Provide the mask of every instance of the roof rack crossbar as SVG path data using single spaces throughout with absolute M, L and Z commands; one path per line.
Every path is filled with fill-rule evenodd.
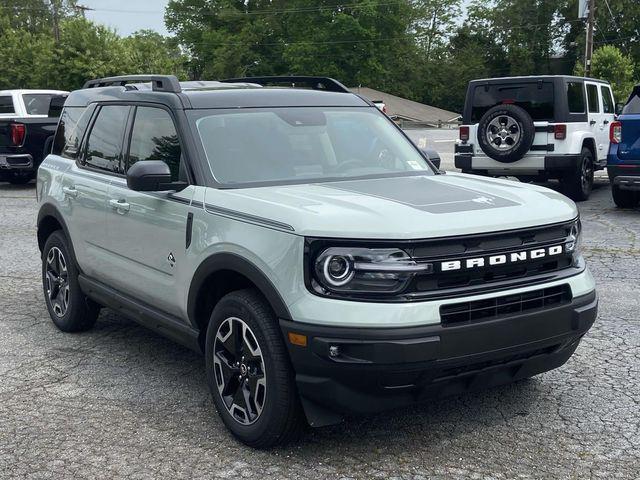
M 123 76 L 116 76 L 90 80 L 85 83 L 82 88 L 84 89 L 111 86 L 124 86 L 133 83 L 144 83 L 151 82 L 153 91 L 175 93 L 180 93 L 182 90 L 179 82 L 176 76 L 172 75 L 127 75 Z
M 310 86 L 313 90 L 322 90 L 334 92 L 351 93 L 349 89 L 337 80 L 328 77 L 316 76 L 258 76 L 254 77 L 243 77 L 220 80 L 221 82 L 230 83 L 253 83 L 265 86 L 275 84 L 290 84 L 290 86 L 295 86 L 295 84 L 302 84 Z

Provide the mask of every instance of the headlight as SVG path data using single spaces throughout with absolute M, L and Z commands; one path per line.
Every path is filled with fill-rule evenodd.
M 395 294 L 403 290 L 417 273 L 433 273 L 433 267 L 432 263 L 416 263 L 404 250 L 393 248 L 370 248 L 330 247 L 320 252 L 313 262 L 313 274 L 312 285 L 315 291 L 322 294 L 340 293 L 349 294 L 384 293 Z
M 580 253 L 579 252 L 581 241 L 581 223 L 579 219 L 572 224 L 568 235 L 566 241 L 565 246 L 565 250 L 570 253 L 574 253 L 574 256 Z

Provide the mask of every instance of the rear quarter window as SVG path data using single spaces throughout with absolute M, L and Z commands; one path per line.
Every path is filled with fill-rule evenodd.
M 603 85 L 600 87 L 603 101 L 603 113 L 611 114 L 615 113 L 615 106 L 613 98 L 611 91 L 609 87 Z
M 23 94 L 22 97 L 25 107 L 26 111 L 28 115 L 48 115 L 49 107 L 53 94 Z
M 567 82 L 567 97 L 569 112 L 572 113 L 585 113 L 585 101 L 584 84 L 581 82 Z
M 636 86 L 634 89 L 622 111 L 622 115 L 629 114 L 627 115 L 636 114 L 640 114 L 640 86 Z
M 552 82 L 533 82 L 529 83 L 514 83 L 477 85 L 473 94 L 472 113 L 472 121 L 477 122 L 488 110 L 497 105 L 506 104 L 514 104 L 526 110 L 534 120 L 552 120 L 554 115 L 554 88 Z
M 88 124 L 93 108 L 81 107 L 65 107 L 61 115 L 54 139 L 52 154 L 75 160 L 78 155 L 82 138 Z
M 15 113 L 12 96 L 8 95 L 10 96 L 0 96 L 0 114 L 11 114 Z

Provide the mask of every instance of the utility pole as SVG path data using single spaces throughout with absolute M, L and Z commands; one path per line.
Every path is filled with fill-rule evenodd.
M 59 22 L 59 9 L 60 5 L 58 0 L 52 0 L 51 3 L 53 11 L 52 13 L 53 31 L 56 44 L 59 43 L 60 39 Z
M 94 9 L 84 5 L 76 4 L 73 8 L 78 11 L 79 11 L 83 18 L 86 18 L 86 11 L 90 11 L 94 10 Z
M 588 77 L 591 75 L 591 71 L 593 50 L 593 38 L 594 34 L 595 14 L 595 0 L 588 0 L 588 13 L 586 33 L 585 63 L 585 76 Z

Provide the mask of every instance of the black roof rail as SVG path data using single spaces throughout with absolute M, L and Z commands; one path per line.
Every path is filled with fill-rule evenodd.
M 175 93 L 180 93 L 182 90 L 179 82 L 176 76 L 172 75 L 124 75 L 90 80 L 85 83 L 82 88 L 84 89 L 111 86 L 124 86 L 133 83 L 142 83 L 151 82 L 153 91 Z
M 314 76 L 256 76 L 254 77 L 245 77 L 225 79 L 219 81 L 227 83 L 253 83 L 265 86 L 269 85 L 288 84 L 293 87 L 297 84 L 301 84 L 306 85 L 315 90 L 321 90 L 333 92 L 351 93 L 349 89 L 337 80 L 328 77 Z

